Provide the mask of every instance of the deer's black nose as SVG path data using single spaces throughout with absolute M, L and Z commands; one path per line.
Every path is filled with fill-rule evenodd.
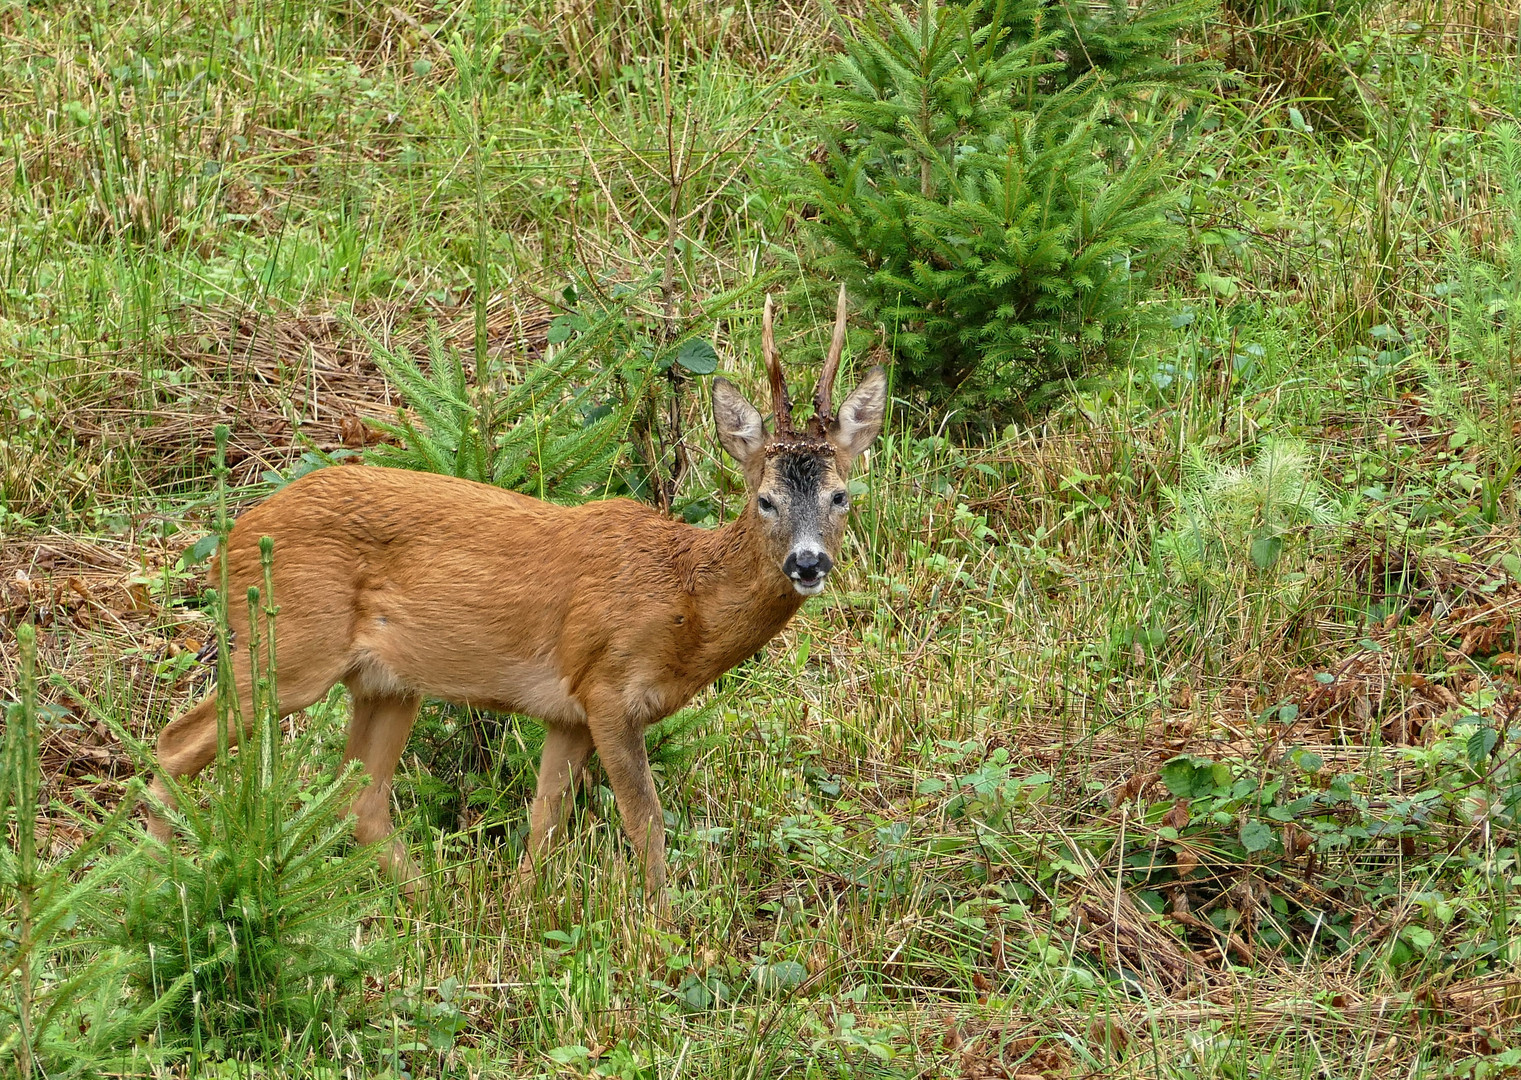
M 828 574 L 832 568 L 832 560 L 826 552 L 806 550 L 790 552 L 784 564 L 783 570 L 791 579 L 807 582 L 816 580 Z

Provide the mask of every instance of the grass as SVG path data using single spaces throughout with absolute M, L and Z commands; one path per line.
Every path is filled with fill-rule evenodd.
M 160 1015 L 133 1068 L 164 1075 L 1490 1077 L 1515 1073 L 1521 967 L 1515 887 L 1521 519 L 1516 496 L 1521 202 L 1515 7 L 1369 8 L 1334 43 L 1344 84 L 1311 107 L 1261 69 L 1187 117 L 1183 256 L 1158 303 L 1166 316 L 1123 368 L 1078 384 L 1050 413 L 980 443 L 958 443 L 954 419 L 899 410 L 869 461 L 839 578 L 771 645 L 654 735 L 657 781 L 670 817 L 671 917 L 645 915 L 609 792 L 599 783 L 579 800 L 569 842 L 532 889 L 515 884 L 537 735 L 532 723 L 428 707 L 403 763 L 398 821 L 436 884 L 427 907 L 408 909 L 367 878 L 351 933 L 396 947 L 352 995 L 344 1020 L 217 1046 Z M 343 449 L 343 418 L 394 415 L 384 380 L 331 312 L 414 348 L 436 318 L 467 357 L 540 348 L 566 290 L 635 285 L 652 325 L 689 324 L 712 298 L 766 275 L 803 296 L 812 253 L 789 203 L 786 171 L 811 151 L 805 119 L 831 40 L 818 11 L 789 6 L 471 4 L 428 9 L 361 3 L 106 5 L 74 1 L 0 9 L 0 380 L 0 686 L 19 687 L 18 625 L 37 625 L 43 863 L 74 851 L 143 765 L 131 752 L 199 693 L 194 652 L 209 634 L 195 571 L 178 558 L 213 520 L 212 424 L 233 423 L 235 500 L 311 452 Z M 704 415 L 690 402 L 684 499 L 715 518 L 734 500 Z M 711 330 L 726 372 L 760 387 L 756 316 L 742 305 Z M 337 772 L 343 701 L 309 719 L 308 784 Z M 63 940 L 43 973 L 125 970 Z M 802 302 L 783 324 L 793 356 L 822 344 Z M 1331 107 L 1356 111 L 1334 132 L 1308 130 Z

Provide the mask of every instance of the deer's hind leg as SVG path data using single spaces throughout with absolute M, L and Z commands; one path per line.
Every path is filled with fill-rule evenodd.
M 522 865 L 523 872 L 531 871 L 556 833 L 562 831 L 566 817 L 565 798 L 574 785 L 583 778 L 593 744 L 590 730 L 583 725 L 546 725 L 545 739 L 538 776 L 536 793 L 530 808 L 530 833 L 527 854 Z
M 362 679 L 353 679 L 348 683 L 353 699 L 353 712 L 344 760 L 360 759 L 372 782 L 353 800 L 351 811 L 357 818 L 355 837 L 361 844 L 369 844 L 388 838 L 394 831 L 390 815 L 390 800 L 393 777 L 419 710 L 421 699 L 415 692 L 377 693 L 366 687 Z M 415 897 L 421 889 L 421 873 L 408 855 L 399 838 L 379 852 L 380 867 L 395 878 L 409 897 Z
M 165 805 L 172 805 L 172 795 L 162 778 L 165 774 L 181 781 L 194 777 L 216 758 L 218 744 L 217 719 L 217 694 L 213 692 L 164 727 L 157 740 L 155 776 L 148 790 L 152 797 Z M 278 712 L 282 718 L 320 701 L 343 674 L 341 666 L 336 662 L 325 665 L 304 667 L 295 663 L 278 668 Z M 249 676 L 250 661 L 247 653 L 235 651 L 231 666 L 237 693 L 239 724 L 229 717 L 226 732 L 228 747 L 235 746 L 252 724 L 254 715 Z M 147 812 L 147 828 L 151 835 L 166 843 L 170 837 L 169 823 L 154 813 L 150 802 Z

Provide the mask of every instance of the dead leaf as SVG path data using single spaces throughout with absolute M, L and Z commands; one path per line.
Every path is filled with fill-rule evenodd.
M 991 947 L 992 958 L 995 967 L 1000 970 L 1007 971 L 1008 967 L 1005 944 L 1001 928 L 993 939 Z
M 1186 891 L 1180 883 L 1172 889 L 1171 894 L 1172 903 L 1170 913 L 1178 919 L 1189 915 L 1191 906 L 1188 899 Z
M 1038 1036 L 1026 1036 L 1005 1040 L 1005 1028 L 995 1027 L 975 1036 L 968 1035 L 960 1054 L 960 1077 L 964 1080 L 1054 1080 L 1067 1075 L 1073 1063 L 1061 1046 L 1052 1039 Z
M 124 589 L 127 595 L 130 611 L 142 612 L 151 610 L 153 606 L 151 595 L 147 584 L 141 581 L 127 582 Z
M 1117 1055 L 1123 1053 L 1130 1041 L 1130 1035 L 1124 1026 L 1114 1017 L 1095 1017 L 1090 1024 L 1089 1034 L 1092 1041 L 1109 1049 L 1111 1053 Z
M 351 415 L 343 417 L 339 420 L 339 432 L 341 441 L 346 448 L 361 449 L 380 442 L 384 439 L 383 433 L 368 426 L 361 417 Z
M 1112 805 L 1118 806 L 1140 797 L 1159 777 L 1159 773 L 1153 770 L 1142 770 L 1133 774 L 1116 789 Z
M 1173 829 L 1177 832 L 1181 832 L 1188 824 L 1190 817 L 1190 800 L 1179 798 L 1174 803 L 1172 807 L 1163 817 L 1162 824 Z

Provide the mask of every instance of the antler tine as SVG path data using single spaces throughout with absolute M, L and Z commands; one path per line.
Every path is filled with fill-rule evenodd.
M 776 354 L 773 325 L 773 297 L 768 294 L 765 299 L 763 319 L 762 350 L 771 386 L 775 427 L 776 432 L 792 432 L 791 404 L 786 385 L 786 381 Z
M 833 383 L 842 355 L 846 337 L 847 311 L 847 299 L 845 286 L 842 282 L 838 295 L 836 318 L 832 339 L 814 394 L 814 417 L 823 428 L 833 419 Z

